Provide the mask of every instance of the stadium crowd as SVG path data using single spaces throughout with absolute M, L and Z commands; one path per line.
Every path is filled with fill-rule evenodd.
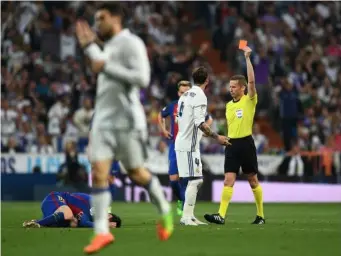
M 181 79 L 190 79 L 191 69 L 202 64 L 211 69 L 210 87 L 207 92 L 215 130 L 226 134 L 225 104 L 230 98 L 228 84 L 228 73 L 216 74 L 205 58 L 210 46 L 220 50 L 221 58 L 229 63 L 226 69 L 234 73 L 246 72 L 242 56 L 237 49 L 238 39 L 245 39 L 254 51 L 252 60 L 254 65 L 259 100 L 258 114 L 268 116 L 274 128 L 282 134 L 285 150 L 325 150 L 341 152 L 341 29 L 340 2 L 335 2 L 183 2 L 170 1 L 166 2 L 126 2 L 126 25 L 143 39 L 147 46 L 152 68 L 152 79 L 149 87 L 141 91 L 141 98 L 147 114 L 150 134 L 158 143 L 158 148 L 164 149 L 164 142 L 160 140 L 156 117 L 165 104 L 177 98 L 177 82 Z M 48 154 L 62 151 L 67 141 L 76 141 L 80 152 L 84 151 L 90 122 L 93 112 L 96 78 L 85 65 L 85 60 L 78 47 L 74 32 L 75 21 L 80 18 L 92 23 L 96 2 L 80 2 L 33 1 L 29 2 L 1 2 L 2 39 L 1 58 L 1 152 L 26 152 Z M 203 26 L 210 32 L 213 41 L 201 44 L 198 49 L 193 47 L 191 33 L 195 28 Z M 268 140 L 256 124 L 254 135 L 259 154 L 269 152 Z M 207 153 L 219 153 L 223 149 L 205 138 L 201 149 Z

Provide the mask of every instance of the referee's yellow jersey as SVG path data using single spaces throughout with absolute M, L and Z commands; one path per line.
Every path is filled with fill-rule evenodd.
M 258 103 L 258 98 L 257 94 L 252 98 L 250 98 L 249 95 L 243 95 L 239 101 L 235 102 L 232 100 L 226 104 L 226 117 L 227 121 L 228 137 L 233 139 L 246 137 L 252 134 L 252 129 L 255 112 L 257 101 Z

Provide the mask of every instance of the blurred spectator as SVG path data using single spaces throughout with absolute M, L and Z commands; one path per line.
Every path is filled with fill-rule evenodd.
M 283 87 L 280 93 L 280 115 L 282 124 L 283 138 L 285 150 L 289 151 L 292 145 L 292 141 L 296 138 L 297 131 L 297 122 L 299 115 L 299 103 L 298 94 L 293 85 L 289 83 L 285 78 L 282 85 Z
M 9 137 L 15 134 L 17 129 L 18 115 L 17 111 L 11 108 L 7 99 L 2 98 L 1 101 L 1 142 L 5 145 L 7 145 L 7 141 Z
M 52 154 L 55 152 L 53 148 L 50 144 L 48 144 L 46 136 L 42 135 L 38 137 L 38 142 L 30 147 L 30 148 L 29 152 L 33 154 L 44 154 L 42 155 L 48 154 Z
M 87 179 L 88 181 L 87 174 L 85 168 L 82 164 L 79 163 L 78 158 L 78 153 L 76 149 L 76 146 L 74 142 L 69 141 L 65 145 L 65 163 L 64 163 L 60 166 L 59 171 L 57 177 L 58 181 L 62 182 L 65 185 L 73 186 L 74 187 L 80 191 L 82 191 L 86 186 L 87 188 Z
M 69 106 L 68 108 L 69 102 L 69 98 L 68 100 L 67 96 L 61 96 L 57 101 L 50 109 L 48 113 L 48 132 L 50 135 L 57 136 L 61 134 L 61 125 L 63 120 L 69 112 Z
M 71 28 L 68 28 L 66 31 L 61 34 L 60 38 L 60 42 L 61 52 L 60 59 L 63 60 L 70 56 L 72 57 L 76 57 L 76 48 L 77 42 L 74 34 Z
M 304 175 L 304 164 L 302 158 L 300 154 L 300 148 L 299 144 L 295 143 L 294 142 L 291 150 L 290 153 L 289 153 L 291 157 L 290 158 L 287 175 L 290 177 L 294 176 L 301 177 Z
M 79 109 L 74 113 L 73 120 L 75 125 L 78 129 L 80 138 L 81 137 L 88 137 L 91 119 L 92 119 L 94 112 L 94 110 L 92 106 L 92 102 L 90 98 L 85 98 L 83 101 L 83 107 Z
M 268 140 L 264 134 L 261 134 L 259 125 L 256 123 L 255 122 L 253 129 L 253 136 L 252 134 L 254 141 L 257 152 L 257 154 L 261 154 L 267 151 L 268 145 Z
M 158 151 L 162 154 L 163 154 L 167 155 L 168 153 L 168 147 L 166 142 L 164 141 L 166 140 L 161 139 L 158 144 L 157 147 Z
M 2 147 L 2 148 L 1 152 L 4 153 L 14 154 L 18 153 L 22 153 L 23 151 L 23 150 L 17 142 L 16 138 L 14 137 L 10 137 L 8 140 L 7 146 Z

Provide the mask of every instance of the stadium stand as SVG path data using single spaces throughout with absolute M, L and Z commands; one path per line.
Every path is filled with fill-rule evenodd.
M 209 110 L 214 119 L 214 129 L 226 134 L 225 105 L 231 98 L 228 92 L 228 79 L 232 73 L 245 73 L 243 57 L 237 49 L 239 39 L 245 39 L 254 51 L 252 59 L 254 65 L 259 99 L 254 136 L 259 154 L 286 154 L 288 158 L 284 173 L 290 176 L 294 169 L 292 162 L 315 156 L 321 158 L 319 165 L 329 176 L 340 175 L 341 127 L 341 27 L 340 2 L 328 2 L 184 2 L 126 2 L 126 25 L 143 39 L 147 46 L 152 67 L 152 80 L 149 88 L 141 90 L 141 97 L 147 114 L 152 147 L 160 146 L 160 138 L 157 126 L 157 114 L 166 103 L 176 99 L 176 83 L 181 79 L 189 79 L 191 70 L 202 64 L 211 70 L 211 82 L 208 90 Z M 85 60 L 78 47 L 74 32 L 75 21 L 81 17 L 92 24 L 96 2 L 80 2 L 31 1 L 27 2 L 1 2 L 2 35 L 1 62 L 1 149 L 3 153 L 23 152 L 45 154 L 62 152 L 65 144 L 70 141 L 77 142 L 79 152 L 84 152 L 87 142 L 87 133 L 93 110 L 96 78 L 85 65 Z M 203 153 L 213 154 L 222 152 L 222 148 L 205 138 L 202 144 Z

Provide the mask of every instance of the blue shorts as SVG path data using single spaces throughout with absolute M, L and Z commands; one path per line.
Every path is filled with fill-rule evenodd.
M 45 197 L 41 205 L 41 208 L 43 215 L 44 218 L 52 214 L 60 207 L 64 205 L 67 205 L 64 198 L 63 199 L 62 193 L 58 192 L 51 192 L 50 194 Z
M 120 168 L 119 161 L 114 160 L 112 164 L 110 174 L 114 176 L 118 175 L 120 172 Z
M 169 146 L 169 156 L 168 154 L 169 168 L 168 173 L 169 175 L 173 175 L 178 174 L 178 168 L 176 156 L 175 149 L 175 143 L 171 143 Z

